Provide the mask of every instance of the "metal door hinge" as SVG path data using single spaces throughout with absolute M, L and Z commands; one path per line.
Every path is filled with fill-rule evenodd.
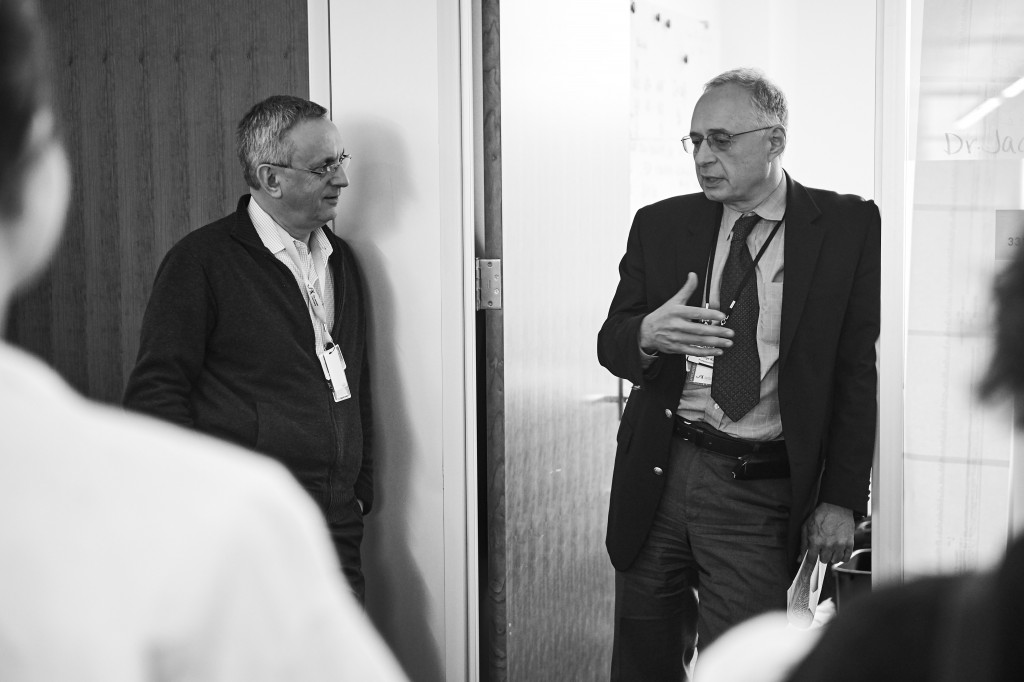
M 476 310 L 502 310 L 502 259 L 476 259 Z

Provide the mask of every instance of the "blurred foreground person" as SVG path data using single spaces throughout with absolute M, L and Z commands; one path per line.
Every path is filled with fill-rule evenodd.
M 876 591 L 857 600 L 829 626 L 820 641 L 788 679 L 792 682 L 873 680 L 879 682 L 987 682 L 1024 680 L 1024 538 L 1013 541 L 1000 565 L 991 570 L 964 575 L 930 577 Z M 1019 405 L 1024 401 L 1024 248 L 997 278 L 995 290 L 995 351 L 980 393 L 987 398 L 1010 397 Z M 1024 410 L 1016 409 L 1017 430 L 1024 430 Z
M 77 395 L 40 361 L 0 342 L 0 678 L 5 681 L 120 680 L 401 680 L 405 677 L 342 583 L 330 541 L 314 504 L 279 464 L 158 421 L 95 405 Z M 69 196 L 69 165 L 55 131 L 40 17 L 31 0 L 0 0 L 0 237 L 0 327 L 13 294 L 41 271 L 59 239 Z
M 1024 678 L 1024 543 L 1018 540 L 1012 544 L 1000 566 L 991 571 L 955 576 L 940 576 L 917 579 L 906 584 L 887 587 L 861 597 L 842 610 L 806 658 L 784 679 L 788 682 L 862 682 L 1016 682 Z M 705 679 L 698 674 L 698 682 L 722 682 L 726 678 Z M 762 682 L 781 678 L 757 678 Z

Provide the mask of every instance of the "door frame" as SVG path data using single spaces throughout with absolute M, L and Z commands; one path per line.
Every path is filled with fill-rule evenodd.
M 444 678 L 477 681 L 480 676 L 480 631 L 477 440 L 477 368 L 475 314 L 475 216 L 477 209 L 475 158 L 480 152 L 475 125 L 475 71 L 474 8 L 480 0 L 435 0 L 437 16 L 438 111 L 441 137 L 440 168 L 449 174 L 441 188 L 442 215 L 457 216 L 457 220 L 444 220 L 440 237 L 441 345 L 446 367 L 458 367 L 460 371 L 445 372 L 435 393 L 441 397 L 440 469 L 444 484 L 440 492 L 443 523 L 439 538 L 443 546 L 443 584 L 430 586 L 443 595 L 443 632 L 432 633 L 440 648 L 435 654 L 443 661 Z M 308 0 L 309 98 L 327 107 L 332 118 L 331 7 L 344 0 Z M 403 652 L 391 645 L 400 659 L 413 671 L 417 652 Z M 423 358 L 423 363 L 438 362 L 438 358 Z M 391 499 L 391 505 L 400 505 L 403 501 Z M 457 176 L 449 170 L 458 167 Z
M 909 248 L 914 174 L 911 152 L 914 140 L 911 127 L 916 118 L 916 90 L 911 85 L 914 74 L 918 72 L 922 3 L 912 0 L 877 0 L 876 66 L 875 193 L 883 224 L 881 269 L 882 291 L 899 292 L 897 296 L 883 296 L 881 303 L 881 326 L 878 346 L 879 388 L 878 444 L 874 469 L 872 497 L 872 581 L 875 586 L 904 581 L 904 454 L 907 305 L 909 281 Z

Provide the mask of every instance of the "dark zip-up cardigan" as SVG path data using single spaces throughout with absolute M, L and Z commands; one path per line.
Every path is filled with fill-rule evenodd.
M 322 227 L 334 250 L 329 259 L 335 287 L 335 317 L 332 335 L 346 360 L 351 399 L 333 403 L 315 349 L 314 333 L 306 302 L 290 270 L 265 247 L 247 213 L 249 194 L 241 198 L 235 213 L 189 233 L 168 252 L 159 268 L 143 321 L 138 359 L 123 396 L 126 407 L 216 436 L 268 455 L 285 465 L 322 508 L 329 524 L 351 509 L 353 494 L 363 501 L 365 514 L 373 504 L 373 463 L 370 451 L 370 399 L 367 367 L 366 322 L 360 274 L 349 247 L 326 227 Z

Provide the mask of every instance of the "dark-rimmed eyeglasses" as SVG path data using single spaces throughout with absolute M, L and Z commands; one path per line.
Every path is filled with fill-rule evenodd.
M 343 154 L 337 161 L 326 164 L 316 169 L 311 169 L 280 164 L 269 162 L 263 162 L 268 165 L 281 168 L 307 172 L 316 175 L 321 178 L 333 177 L 339 169 L 347 170 L 351 162 L 352 154 Z
M 778 126 L 777 124 L 732 134 L 719 132 L 710 134 L 706 137 L 698 135 L 687 136 L 682 138 L 681 142 L 685 151 L 690 154 L 696 154 L 705 140 L 707 140 L 710 148 L 717 152 L 726 152 L 731 148 L 734 138 L 746 134 L 770 129 Z

